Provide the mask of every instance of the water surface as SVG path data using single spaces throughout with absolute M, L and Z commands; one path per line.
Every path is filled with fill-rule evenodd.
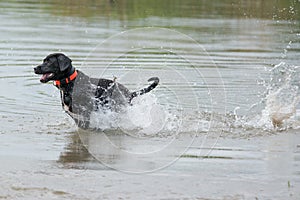
M 114 198 L 139 199 L 146 197 L 152 199 L 298 199 L 300 186 L 299 87 L 300 18 L 298 1 L 211 1 L 89 1 L 85 2 L 63 1 L 12 1 L 0 1 L 0 117 L 1 121 L 0 134 L 1 139 L 0 156 L 1 163 L 0 178 L 1 183 L 0 198 L 12 199 L 21 198 L 110 199 Z M 94 77 L 116 78 L 132 90 L 145 86 L 149 77 L 160 76 L 160 86 L 150 94 L 140 98 L 125 117 L 118 117 L 96 113 L 95 124 L 105 131 L 95 132 L 78 131 L 74 122 L 62 111 L 58 90 L 51 84 L 40 84 L 38 76 L 33 74 L 33 67 L 41 63 L 44 57 L 53 52 L 63 52 L 71 58 L 75 67 Z M 282 115 L 287 116 L 282 127 L 274 129 L 270 116 Z

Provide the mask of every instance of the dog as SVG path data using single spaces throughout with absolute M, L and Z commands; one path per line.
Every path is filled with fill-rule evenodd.
M 126 106 L 130 106 L 132 103 L 132 99 L 138 96 L 149 92 L 157 86 L 159 82 L 159 77 L 151 77 L 147 82 L 152 82 L 149 86 L 138 91 L 132 92 L 123 85 L 115 81 L 117 80 L 101 79 L 92 78 L 86 75 L 81 71 L 75 69 L 72 64 L 72 59 L 61 53 L 54 53 L 49 55 L 44 59 L 42 64 L 34 68 L 34 74 L 42 75 L 39 82 L 44 83 L 51 81 L 60 91 L 61 101 L 63 109 L 71 116 L 79 127 L 85 129 L 89 128 L 90 115 L 92 111 L 96 111 L 100 109 L 106 110 L 107 109 L 115 111 L 119 111 Z

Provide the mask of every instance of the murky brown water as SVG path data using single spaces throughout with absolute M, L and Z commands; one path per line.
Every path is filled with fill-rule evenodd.
M 0 151 L 0 199 L 197 199 L 300 199 L 300 156 L 299 65 L 300 39 L 299 16 L 300 3 L 296 1 L 211 1 L 96 1 L 79 2 L 66 1 L 0 1 Z M 74 66 L 92 76 L 110 78 L 114 76 L 132 90 L 143 87 L 150 76 L 159 76 L 161 81 L 159 86 L 153 93 L 138 100 L 125 116 L 118 117 L 96 113 L 94 119 L 95 125 L 104 131 L 93 132 L 77 130 L 75 123 L 61 109 L 59 91 L 51 84 L 40 84 L 38 76 L 33 74 L 33 67 L 39 64 L 45 56 L 53 52 L 63 52 L 72 58 Z M 269 115 L 284 113 L 293 110 L 293 116 L 285 121 L 281 130 L 274 130 Z

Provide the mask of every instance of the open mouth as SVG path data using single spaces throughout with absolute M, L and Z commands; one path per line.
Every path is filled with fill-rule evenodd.
M 44 73 L 40 79 L 40 82 L 45 83 L 49 81 L 54 75 L 54 73 L 45 73 L 45 75 Z

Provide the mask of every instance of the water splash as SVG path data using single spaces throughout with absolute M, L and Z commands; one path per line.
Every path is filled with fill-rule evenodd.
M 173 137 L 179 134 L 186 133 L 207 133 L 213 136 L 213 132 L 225 135 L 248 136 L 289 129 L 296 129 L 300 128 L 300 110 L 299 106 L 300 98 L 300 67 L 290 65 L 282 62 L 267 71 L 270 77 L 262 83 L 265 88 L 265 91 L 259 102 L 250 108 L 249 113 L 241 116 L 237 114 L 240 108 L 238 107 L 231 113 L 224 114 L 207 111 L 194 110 L 190 110 L 168 102 L 161 103 L 159 98 L 152 94 L 143 95 L 135 98 L 132 105 L 117 113 L 109 110 L 100 110 L 92 114 L 91 119 L 91 127 L 103 130 L 119 130 L 135 137 Z
M 252 117 L 248 116 L 240 117 L 235 121 L 235 124 L 244 128 L 255 128 L 264 130 L 269 131 L 280 130 L 284 130 L 290 128 L 296 129 L 300 127 L 299 124 L 299 120 L 297 116 L 297 107 L 299 103 L 300 99 L 300 92 L 299 88 L 300 84 L 300 66 L 292 66 L 282 62 L 273 67 L 270 71 L 269 69 L 270 76 L 269 80 L 266 80 L 263 84 L 266 89 L 264 96 L 259 104 L 263 104 L 263 108 L 260 113 Z
M 125 107 L 120 111 L 116 112 L 111 110 L 101 109 L 92 113 L 90 120 L 90 127 L 88 128 L 104 131 L 113 131 L 127 134 L 134 137 L 175 137 L 179 134 L 187 133 L 191 134 L 202 133 L 207 133 L 210 129 L 213 114 L 208 112 L 201 112 L 193 110 L 183 109 L 171 103 L 165 104 L 161 104 L 158 98 L 153 94 L 146 94 L 135 98 L 132 102 L 132 106 Z
M 133 105 L 125 107 L 120 111 L 116 112 L 108 109 L 99 109 L 98 111 L 92 112 L 90 119 L 90 128 L 104 131 L 111 130 L 119 130 L 130 135 L 135 137 L 156 136 L 162 135 L 166 136 L 178 132 L 180 124 L 180 120 L 178 116 L 179 111 L 174 110 L 170 109 L 166 106 L 159 105 L 157 97 L 153 94 L 147 94 L 135 98 L 132 102 Z
M 280 130 L 288 128 L 295 128 L 295 125 L 299 122 L 296 118 L 296 112 L 298 103 L 299 105 L 300 95 L 300 89 L 299 91 L 300 81 L 299 77 L 300 73 L 299 66 L 292 66 L 282 62 L 274 66 L 271 70 L 270 81 L 267 86 L 267 95 L 265 99 L 265 108 L 262 112 L 262 121 L 266 121 L 266 119 L 269 119 L 274 127 L 280 129 Z
M 171 134 L 169 133 L 176 133 L 179 128 L 180 122 L 178 119 L 178 115 L 176 110 L 172 110 L 165 106 L 159 104 L 157 97 L 153 94 L 147 94 L 133 100 L 133 105 L 127 108 L 125 113 L 121 116 L 121 120 L 119 126 L 121 129 L 131 135 L 138 136 L 136 137 L 143 136 L 155 136 L 162 135 L 166 136 Z

